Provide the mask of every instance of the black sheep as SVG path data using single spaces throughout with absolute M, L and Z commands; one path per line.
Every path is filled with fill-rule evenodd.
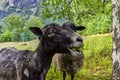
M 57 24 L 53 23 L 47 25 L 42 29 L 41 29 L 37 27 L 30 27 L 30 29 L 33 33 L 39 37 L 40 37 L 40 41 L 38 46 L 36 50 L 35 51 L 25 50 L 18 50 L 12 47 L 3 48 L 0 52 L 0 80 L 44 80 L 46 79 L 46 75 L 50 67 L 53 55 L 56 53 L 58 53 L 65 54 L 63 53 L 72 54 L 76 54 L 76 52 L 71 50 L 71 48 L 76 47 L 80 47 L 82 44 L 83 43 L 79 40 L 77 39 L 81 39 L 79 35 L 76 34 L 73 30 L 69 29 L 69 31 L 66 27 L 62 27 Z M 76 46 L 74 45 L 76 42 L 80 44 Z

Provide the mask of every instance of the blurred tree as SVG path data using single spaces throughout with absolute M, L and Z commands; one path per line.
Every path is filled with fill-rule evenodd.
M 41 27 L 42 29 L 43 23 L 43 22 L 40 18 L 35 16 L 31 16 L 29 20 L 26 21 L 26 26 L 30 26 L 29 27 L 33 26 L 34 28 L 34 26 Z
M 106 0 L 43 0 L 41 8 L 41 15 L 43 19 L 46 19 L 52 17 L 53 21 L 56 19 L 64 18 L 65 19 L 69 21 L 71 21 L 77 24 L 79 24 L 85 19 L 90 19 L 92 17 L 98 16 L 100 14 L 109 14 L 107 15 L 111 14 L 111 7 L 108 7 L 110 2 L 112 1 Z
M 61 24 L 66 21 L 71 21 L 77 25 L 82 25 L 86 26 L 86 30 L 83 32 L 81 33 L 84 35 L 90 35 L 100 33 L 105 33 L 110 31 L 111 23 L 111 1 L 109 0 L 42 0 L 42 2 L 40 6 L 40 18 L 38 17 L 32 16 L 28 19 L 27 20 L 19 15 L 15 15 L 15 14 L 10 15 L 2 20 L 3 22 L 1 32 L 2 30 L 2 34 L 3 33 L 7 31 L 13 32 L 15 36 L 12 40 L 15 41 L 27 41 L 35 38 L 29 31 L 29 27 L 32 26 L 37 26 L 42 27 L 44 22 L 44 24 L 53 22 Z
M 2 26 L 0 26 L 0 35 L 2 32 Z
M 3 30 L 3 36 L 6 36 L 7 38 L 7 34 L 4 35 L 5 34 L 4 33 L 8 32 L 6 33 L 10 32 L 14 33 L 12 37 L 12 41 L 26 41 L 31 40 L 37 38 L 35 36 L 30 33 L 29 28 L 29 27 L 33 26 L 34 28 L 34 26 L 41 27 L 43 26 L 43 22 L 42 21 L 39 17 L 33 16 L 32 16 L 27 20 L 23 17 L 22 17 L 19 15 L 11 14 L 13 15 L 10 15 L 2 20 L 3 22 L 2 32 Z
M 30 20 L 27 20 L 25 24 L 24 31 L 22 34 L 23 34 L 24 41 L 26 41 L 31 40 L 36 38 L 37 37 L 33 34 L 31 34 L 30 30 L 29 32 L 29 27 L 38 27 L 42 28 L 43 26 L 43 22 L 40 18 L 35 16 L 32 16 L 28 19 Z
M 86 30 L 85 30 L 79 33 L 81 33 L 84 35 L 86 35 L 99 34 L 97 33 L 101 34 L 110 32 L 111 22 L 111 13 L 112 15 L 111 10 L 112 12 L 111 7 L 111 1 L 109 0 L 56 0 L 58 1 L 54 0 L 43 0 L 42 3 L 40 11 L 41 16 L 43 20 L 43 21 L 50 20 L 47 22 L 56 22 L 60 24 L 62 24 L 66 21 L 70 21 L 76 24 L 77 25 L 82 25 L 86 26 Z M 63 21 L 58 21 L 61 19 Z
M 18 41 L 22 40 L 21 39 L 21 33 L 22 33 L 24 29 L 25 19 L 19 15 L 11 14 L 13 15 L 8 15 L 10 16 L 3 19 L 3 24 L 6 26 L 3 27 L 4 33 L 7 29 L 7 31 L 15 33 L 14 34 L 13 40 Z

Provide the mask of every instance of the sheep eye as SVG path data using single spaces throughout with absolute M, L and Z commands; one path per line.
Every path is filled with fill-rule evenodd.
M 47 32 L 50 33 L 55 33 L 55 31 L 51 29 Z
M 55 31 L 51 30 L 50 29 L 49 33 L 53 33 Z

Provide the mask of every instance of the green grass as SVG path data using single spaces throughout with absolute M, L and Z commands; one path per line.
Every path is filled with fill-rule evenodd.
M 34 41 L 22 42 L 8 42 L 0 43 L 0 49 L 1 49 L 5 47 L 14 47 L 21 50 L 27 49 L 31 50 L 35 50 L 38 44 L 38 40 L 32 40 Z
M 110 77 L 112 70 L 112 61 L 111 57 L 112 49 L 112 38 L 111 34 L 106 34 L 102 35 L 98 35 L 83 37 L 84 39 L 84 45 L 83 49 L 85 57 L 85 60 L 83 68 L 75 75 L 75 80 L 109 80 L 110 78 Z M 8 46 L 12 46 L 17 48 L 18 49 L 28 49 L 33 50 L 37 47 L 38 41 L 39 40 L 33 40 L 35 41 L 24 42 L 20 43 L 22 42 L 14 42 L 0 43 L 0 48 L 2 48 Z M 62 72 L 60 70 L 56 70 L 55 72 L 54 67 L 53 65 L 52 65 L 47 75 L 47 79 L 45 80 L 62 80 Z M 70 80 L 70 76 L 67 75 L 67 80 Z
M 82 75 L 84 74 L 86 80 L 108 80 L 110 78 L 112 66 L 111 54 L 112 52 L 112 37 L 109 33 L 108 35 L 101 35 L 90 37 L 85 38 L 84 47 L 85 61 L 83 69 L 78 73 Z M 85 74 L 86 74 L 88 75 L 86 76 Z M 87 72 L 85 73 L 83 72 Z M 89 79 L 86 79 L 87 78 Z

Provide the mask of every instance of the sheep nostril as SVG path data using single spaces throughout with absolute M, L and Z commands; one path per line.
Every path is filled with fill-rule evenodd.
M 78 37 L 77 40 L 77 41 L 82 42 L 83 42 L 83 39 Z

